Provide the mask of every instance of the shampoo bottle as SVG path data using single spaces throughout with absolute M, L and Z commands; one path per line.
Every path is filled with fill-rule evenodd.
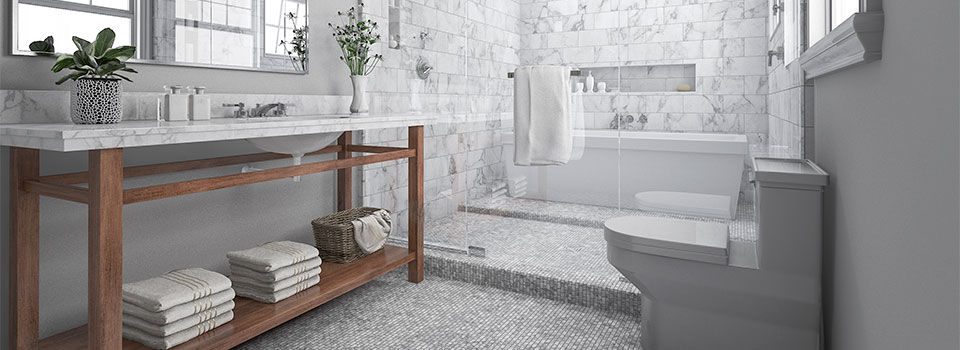
M 595 79 L 592 75 L 592 72 L 588 71 L 588 75 L 585 80 L 586 82 L 586 92 L 588 93 L 592 93 L 595 91 L 594 88 Z
M 190 115 L 192 120 L 209 120 L 211 116 L 210 96 L 204 94 L 205 87 L 201 86 L 197 86 L 192 89 L 194 89 L 194 94 L 189 95 L 190 103 Z
M 183 87 L 178 85 L 173 86 L 164 86 L 168 90 L 164 98 L 164 102 L 166 114 L 165 116 L 167 121 L 184 121 L 188 120 L 189 111 L 188 102 L 188 95 L 180 93 Z

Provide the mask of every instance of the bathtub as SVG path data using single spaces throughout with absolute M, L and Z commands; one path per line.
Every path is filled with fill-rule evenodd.
M 681 133 L 604 130 L 585 130 L 584 156 L 561 166 L 514 166 L 513 131 L 503 133 L 504 153 L 508 183 L 512 182 L 515 190 L 519 183 L 520 190 L 511 191 L 510 195 L 525 198 L 624 208 L 650 210 L 689 215 L 731 218 L 735 216 L 745 158 L 747 154 L 747 140 L 745 135 L 731 134 Z

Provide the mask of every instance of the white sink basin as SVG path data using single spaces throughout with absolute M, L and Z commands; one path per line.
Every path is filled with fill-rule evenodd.
M 321 133 L 315 134 L 270 137 L 246 139 L 258 148 L 262 150 L 275 153 L 288 154 L 302 157 L 304 154 L 319 150 L 336 142 L 341 133 Z
M 293 165 L 300 165 L 305 154 L 322 149 L 336 142 L 339 137 L 342 133 L 337 132 L 335 133 L 325 133 L 301 135 L 270 137 L 246 139 L 251 143 L 258 148 L 265 151 L 275 153 L 288 154 L 293 157 Z M 242 172 L 255 171 L 261 170 L 249 166 L 245 166 Z M 293 181 L 300 181 L 300 176 L 295 176 Z

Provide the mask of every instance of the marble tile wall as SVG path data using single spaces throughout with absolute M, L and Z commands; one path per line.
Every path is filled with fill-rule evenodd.
M 768 68 L 769 92 L 767 96 L 769 137 L 768 146 L 763 155 L 786 158 L 803 158 L 807 154 L 812 154 L 812 150 L 804 150 L 804 144 L 812 145 L 812 142 L 805 142 L 804 135 L 813 135 L 812 100 L 813 95 L 812 86 L 805 84 L 802 70 L 797 61 L 785 63 L 781 60 L 774 59 L 774 64 Z M 783 35 L 782 30 L 776 30 L 771 39 L 770 47 L 783 45 Z
M 694 65 L 696 70 L 695 91 L 679 95 L 658 92 L 648 96 L 627 94 L 626 98 L 612 101 L 611 109 L 584 110 L 595 118 L 598 126 L 611 125 L 615 114 L 646 115 L 651 120 L 644 129 L 741 133 L 747 134 L 752 144 L 766 143 L 768 117 L 766 109 L 767 79 L 766 63 L 767 37 L 766 19 L 767 13 L 767 0 L 653 0 L 641 1 L 619 0 L 594 1 L 582 0 L 522 0 L 521 6 L 519 59 L 522 64 L 563 64 L 581 67 L 609 66 Z M 654 104 L 632 103 L 648 99 L 655 100 Z M 607 99 L 600 97 L 605 109 Z
M 0 90 L 0 123 L 70 123 L 70 91 L 22 90 Z M 349 113 L 350 96 L 322 95 L 239 94 L 226 94 L 210 93 L 212 118 L 224 118 L 231 117 L 235 107 L 222 107 L 223 104 L 235 104 L 241 102 L 250 107 L 260 104 L 281 102 L 289 105 L 287 113 L 291 115 L 330 114 Z M 157 106 L 163 94 L 159 92 L 126 92 L 122 94 L 123 108 L 123 120 L 157 120 Z

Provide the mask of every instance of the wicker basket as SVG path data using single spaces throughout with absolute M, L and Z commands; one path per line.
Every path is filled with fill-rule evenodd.
M 316 243 L 321 258 L 324 262 L 343 263 L 350 263 L 368 255 L 362 251 L 356 242 L 352 221 L 384 209 L 368 207 L 360 207 L 345 210 L 313 220 L 312 225 Z

